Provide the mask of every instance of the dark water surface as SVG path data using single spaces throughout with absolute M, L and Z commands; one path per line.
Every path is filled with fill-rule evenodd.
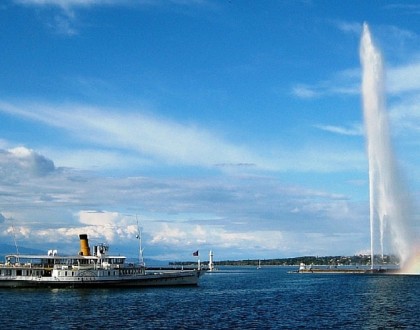
M 2 329 L 110 329 L 114 328 L 157 329 L 350 329 L 420 329 L 420 276 L 385 275 L 293 274 L 286 273 L 290 268 L 228 268 L 215 272 L 206 274 L 201 280 L 199 287 L 130 289 L 0 289 L 0 323 Z

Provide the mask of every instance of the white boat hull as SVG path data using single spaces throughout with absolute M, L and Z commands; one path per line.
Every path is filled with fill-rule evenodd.
M 0 278 L 0 288 L 30 288 L 37 287 L 60 288 L 83 288 L 132 287 L 180 286 L 194 286 L 198 285 L 198 280 L 202 272 L 193 269 L 193 271 L 171 272 L 156 273 L 133 276 L 115 277 L 114 276 L 105 278 L 92 276 L 57 278 L 51 277 L 30 277 L 32 278 L 18 276 L 12 277 L 4 277 Z

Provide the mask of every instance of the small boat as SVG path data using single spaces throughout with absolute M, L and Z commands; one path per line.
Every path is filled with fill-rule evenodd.
M 92 255 L 89 246 L 87 234 L 80 234 L 80 251 L 78 255 L 72 256 L 59 256 L 56 250 L 49 250 L 46 255 L 32 255 L 10 254 L 5 257 L 5 262 L 0 265 L 0 288 L 33 287 L 66 288 L 88 288 L 130 287 L 171 286 L 193 286 L 198 285 L 198 279 L 205 271 L 198 269 L 151 272 L 147 271 L 143 262 L 137 265 L 130 263 L 126 263 L 126 257 L 109 255 L 109 245 L 101 244 L 94 246 Z

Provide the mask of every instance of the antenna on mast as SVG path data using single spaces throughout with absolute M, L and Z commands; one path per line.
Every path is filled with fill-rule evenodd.
M 139 243 L 139 265 L 141 266 L 145 266 L 145 264 L 143 254 L 144 249 L 142 247 L 142 229 L 139 225 L 139 222 L 136 214 L 137 228 L 137 233 L 136 238 L 138 239 Z

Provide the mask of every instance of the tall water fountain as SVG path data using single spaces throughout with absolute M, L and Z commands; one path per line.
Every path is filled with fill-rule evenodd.
M 360 55 L 363 72 L 362 83 L 363 108 L 369 168 L 370 225 L 371 239 L 371 257 L 372 269 L 374 265 L 374 253 L 383 255 L 385 246 L 398 255 L 402 268 L 411 258 L 412 241 L 408 231 L 408 220 L 411 215 L 406 191 L 402 186 L 397 170 L 396 162 L 392 150 L 385 102 L 384 73 L 381 53 L 374 44 L 367 24 L 364 23 L 360 49 Z

